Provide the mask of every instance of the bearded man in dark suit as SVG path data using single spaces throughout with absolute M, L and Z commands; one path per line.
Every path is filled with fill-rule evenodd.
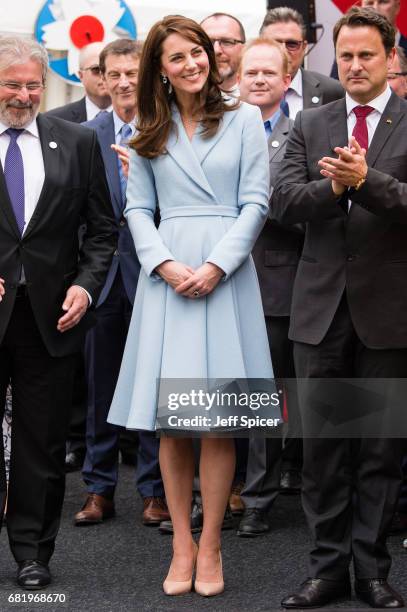
M 4 38 L 0 42 L 0 208 L 0 404 L 4 407 L 7 384 L 11 381 L 13 392 L 12 444 L 7 513 L 7 527 L 11 549 L 18 564 L 17 584 L 28 589 L 44 588 L 51 580 L 48 563 L 53 552 L 63 503 L 65 443 L 70 412 L 75 356 L 83 344 L 85 333 L 93 323 L 88 308 L 96 303 L 105 280 L 117 241 L 117 227 L 113 216 L 100 149 L 94 132 L 59 119 L 38 114 L 45 84 L 48 62 L 47 52 L 39 44 L 16 37 Z M 7 490 L 3 464 L 0 474 L 1 509 L 5 505 Z M 83 217 L 87 227 L 80 251 L 78 244 L 78 230 Z

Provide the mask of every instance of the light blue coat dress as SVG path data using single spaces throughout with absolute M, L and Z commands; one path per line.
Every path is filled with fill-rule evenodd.
M 167 154 L 151 160 L 139 156 L 133 151 L 131 155 L 125 214 L 133 237 L 141 269 L 125 351 L 108 421 L 132 429 L 155 430 L 159 378 L 206 379 L 255 378 L 271 378 L 273 374 L 258 281 L 250 252 L 268 214 L 269 168 L 266 137 L 260 113 L 257 107 L 242 103 L 238 109 L 226 112 L 217 133 L 209 139 L 201 137 L 199 127 L 191 142 L 184 129 L 178 110 L 174 107 L 173 118 L 176 126 L 167 143 Z M 153 271 L 164 260 L 176 260 L 195 268 L 210 261 L 225 271 L 226 275 L 211 294 L 203 298 L 190 299 L 179 295 Z M 154 212 L 159 204 L 161 221 L 158 231 L 154 224 Z

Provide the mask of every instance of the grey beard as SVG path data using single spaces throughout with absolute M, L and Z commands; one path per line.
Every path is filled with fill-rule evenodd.
M 12 111 L 10 107 L 6 107 L 0 103 L 0 119 L 4 124 L 10 126 L 8 127 L 19 129 L 27 127 L 35 118 L 37 116 L 39 108 L 33 106 L 25 108 L 13 107 L 15 109 L 19 110 L 19 114 L 17 115 Z

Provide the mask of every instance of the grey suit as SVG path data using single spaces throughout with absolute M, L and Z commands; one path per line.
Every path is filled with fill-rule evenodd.
M 303 89 L 303 109 L 315 108 L 344 97 L 345 93 L 340 83 L 336 80 L 316 72 L 308 70 L 301 69 Z
M 302 249 L 303 235 L 300 226 L 293 230 L 278 224 L 269 217 L 256 243 L 252 253 L 259 280 L 270 346 L 272 346 L 272 357 L 275 376 L 279 379 L 295 377 L 292 353 L 292 342 L 288 340 L 289 317 L 292 292 L 296 271 Z M 269 439 L 259 437 L 250 439 L 245 487 L 242 492 L 242 498 L 247 508 L 256 508 L 263 511 L 269 510 L 279 491 L 282 453 L 281 439 Z M 268 141 L 270 174 L 270 192 L 271 194 L 285 153 L 289 131 L 294 123 L 282 113 Z M 292 414 L 298 414 L 295 388 L 290 392 L 290 425 Z
M 329 423 L 340 422 L 351 408 L 350 418 L 358 408 L 368 410 L 373 400 L 352 394 L 345 399 L 331 393 L 324 399 L 327 388 L 322 379 L 358 378 L 403 379 L 407 377 L 407 289 L 405 281 L 407 266 L 407 145 L 407 103 L 392 94 L 376 128 L 367 153 L 368 170 L 366 180 L 359 190 L 350 189 L 340 201 L 334 196 L 330 180 L 321 178 L 317 161 L 325 156 L 332 156 L 333 147 L 348 143 L 346 103 L 342 99 L 317 110 L 299 112 L 287 145 L 286 156 L 273 195 L 272 205 L 277 218 L 286 223 L 306 222 L 305 244 L 294 286 L 290 334 L 295 343 L 294 353 L 297 375 L 302 378 L 300 400 L 304 431 L 303 506 L 313 533 L 315 545 L 310 556 L 310 577 L 347 580 L 349 563 L 353 557 L 356 578 L 386 578 L 390 567 L 390 557 L 386 547 L 386 539 L 397 500 L 401 480 L 400 445 L 397 439 L 371 438 L 359 429 L 354 430 L 359 437 L 340 436 L 316 438 L 312 423 L 316 408 L 323 418 L 324 433 Z M 348 198 L 353 204 L 348 214 Z

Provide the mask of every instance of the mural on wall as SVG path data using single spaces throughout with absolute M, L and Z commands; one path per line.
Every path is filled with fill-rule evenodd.
M 50 59 L 50 68 L 58 75 L 71 84 L 79 84 L 78 72 L 79 68 L 78 59 L 81 48 L 93 42 L 103 42 L 108 43 L 120 37 L 136 38 L 137 32 L 135 20 L 129 8 L 124 0 L 47 0 L 40 11 L 35 27 L 35 38 L 45 46 L 49 53 Z

